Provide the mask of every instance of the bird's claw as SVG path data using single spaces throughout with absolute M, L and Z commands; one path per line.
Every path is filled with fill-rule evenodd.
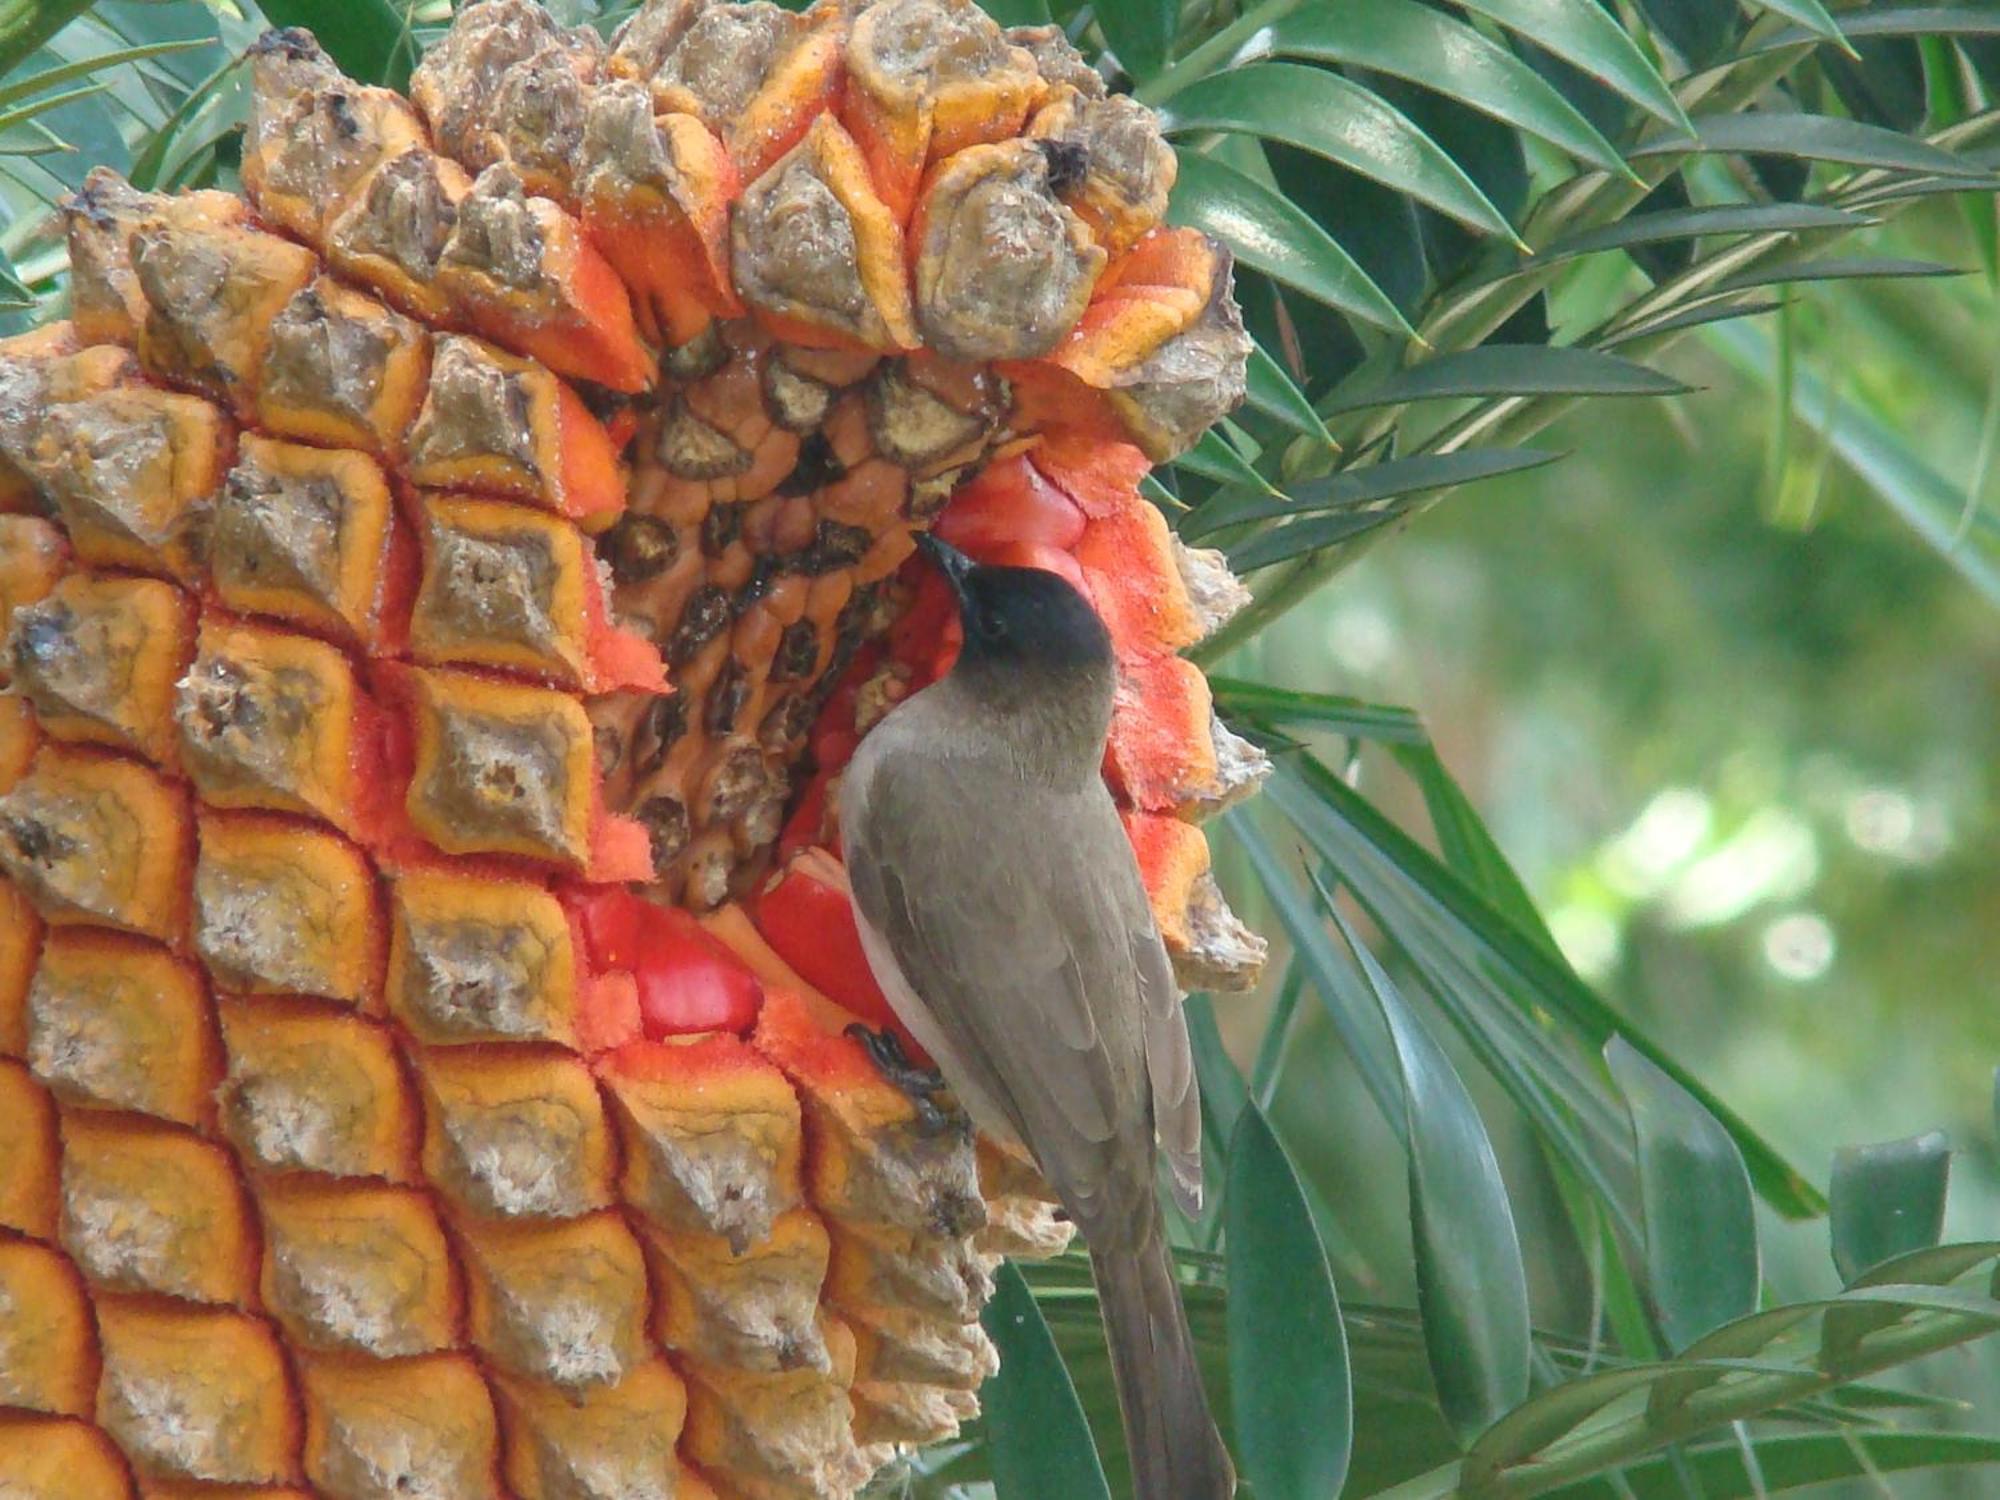
M 863 1046 L 880 1075 L 910 1099 L 916 1111 L 919 1133 L 930 1138 L 952 1131 L 970 1134 L 970 1120 L 950 1093 L 939 1069 L 921 1068 L 912 1061 L 895 1030 L 886 1027 L 878 1031 L 858 1021 L 845 1026 L 843 1033 Z

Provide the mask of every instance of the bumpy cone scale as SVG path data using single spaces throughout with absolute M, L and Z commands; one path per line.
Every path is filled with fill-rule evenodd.
M 1160 224 L 1174 163 L 1146 109 L 1112 96 L 1054 30 L 1001 31 L 969 3 L 905 0 L 814 8 L 653 0 L 609 47 L 522 0 L 468 6 L 402 97 L 345 80 L 305 34 L 276 33 L 258 46 L 242 198 L 150 195 L 100 173 L 69 208 L 73 319 L 0 348 L 0 1476 L 6 1496 L 783 1500 L 850 1495 L 901 1446 L 954 1433 L 995 1361 L 977 1321 L 998 1255 L 1053 1255 L 1070 1233 L 1028 1166 L 924 1117 L 845 1030 L 889 1021 L 848 917 L 838 840 L 839 773 L 861 734 L 950 663 L 956 627 L 940 584 L 906 559 L 928 525 L 979 558 L 1056 568 L 1091 595 L 1114 633 L 1124 678 L 1106 767 L 1185 983 L 1245 984 L 1262 954 L 1216 895 L 1197 818 L 1254 788 L 1262 761 L 1215 723 L 1201 674 L 1178 655 L 1241 601 L 1218 557 L 1182 550 L 1135 486 L 1239 395 L 1246 348 L 1218 248 Z

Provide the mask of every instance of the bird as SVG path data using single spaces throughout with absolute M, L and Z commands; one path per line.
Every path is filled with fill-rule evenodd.
M 1088 600 L 1060 574 L 1035 568 L 983 565 L 926 532 L 918 542 L 953 590 L 964 642 L 950 671 L 897 706 L 861 741 L 839 788 L 840 826 L 857 926 L 870 969 L 897 1019 L 935 1061 L 944 1086 L 978 1130 L 1027 1151 L 1084 1237 L 1094 1272 L 1139 1500 L 1224 1500 L 1236 1491 L 1234 1468 L 1207 1402 L 1155 1186 L 1163 1153 L 1178 1203 L 1190 1214 L 1199 1211 L 1202 1172 L 1199 1091 L 1180 994 L 1130 844 L 1101 773 L 1118 674 L 1109 633 Z M 915 1090 L 906 1060 L 885 1033 L 873 1049 L 885 1071 Z

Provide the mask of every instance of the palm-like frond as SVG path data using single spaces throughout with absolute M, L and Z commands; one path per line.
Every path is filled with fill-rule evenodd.
M 1760 1309 L 1750 1192 L 1787 1217 L 1819 1214 L 1826 1200 L 1791 1163 L 1574 973 L 1413 714 L 1263 683 L 1245 646 L 1365 549 L 1458 489 L 1560 459 L 1530 440 L 1579 401 L 1670 396 L 1686 387 L 1648 362 L 1680 338 L 1703 336 L 1747 369 L 1768 370 L 1768 335 L 1741 322 L 1803 283 L 1940 275 L 1946 268 L 1852 244 L 1909 204 L 1943 192 L 1987 201 L 2000 142 L 2000 3 L 1822 5 L 1819 0 L 1260 0 L 986 0 L 1005 22 L 1059 22 L 1119 85 L 1159 109 L 1182 157 L 1172 214 L 1230 246 L 1255 350 L 1245 408 L 1163 475 L 1156 493 L 1184 538 L 1225 548 L 1256 599 L 1205 651 L 1245 674 L 1216 682 L 1220 709 L 1281 762 L 1267 797 L 1228 816 L 1221 858 L 1291 951 L 1268 1033 L 1248 1078 L 1222 1049 L 1204 1001 L 1192 1007 L 1220 1205 L 1189 1232 L 1189 1292 L 1259 1500 L 1390 1497 L 1749 1495 L 1845 1475 L 2000 1461 L 1993 1441 L 1882 1427 L 1901 1399 L 1866 1379 L 2000 1327 L 2000 1303 L 1961 1284 L 2000 1254 L 1992 1244 L 1934 1249 L 1937 1217 L 1920 1211 L 1944 1190 L 1933 1152 L 1890 1153 L 1834 1181 L 1835 1230 L 1851 1289 L 1830 1300 Z M 63 293 L 46 204 L 100 161 L 151 187 L 230 180 L 243 48 L 265 22 L 310 25 L 350 74 L 395 86 L 448 9 L 442 0 L 272 0 L 253 6 L 34 0 L 0 16 L 0 292 L 23 323 Z M 972 1440 L 916 1459 L 889 1491 L 940 1496 L 997 1476 L 1004 1495 L 1101 1492 L 1091 1435 L 1115 1429 L 1087 1274 L 1071 1261 L 1006 1284 L 992 1323 L 1008 1372 Z M 1340 1211 L 1286 1165 L 1279 1118 L 1289 1032 L 1313 1006 L 1338 1036 L 1407 1166 L 1414 1252 L 1407 1265 L 1358 1269 L 1419 1291 L 1423 1313 L 1339 1305 L 1333 1287 L 1367 1258 L 1321 1248 Z M 1928 541 L 2000 597 L 1997 526 L 1849 394 L 1828 441 Z M 1587 1264 L 1607 1348 L 1530 1330 L 1523 1254 Z M 1354 789 L 1333 750 L 1403 767 L 1429 815 L 1428 845 Z M 1520 1215 L 1500 1170 L 1498 1102 L 1553 1188 L 1557 1212 Z M 1256 1347 L 1291 1319 L 1315 1333 L 1307 1360 Z M 628 8 L 549 0 L 567 18 L 611 28 Z M 1823 416 L 1828 395 L 1795 378 L 1774 399 Z M 1990 275 L 2000 262 L 1990 205 L 1973 222 Z M 1694 1228 L 1667 1224 L 1667 1204 L 1702 1206 Z

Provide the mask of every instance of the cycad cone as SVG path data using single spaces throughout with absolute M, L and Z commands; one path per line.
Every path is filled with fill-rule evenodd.
M 1057 568 L 1088 591 L 1114 631 L 1125 679 L 1107 765 L 1184 978 L 1209 987 L 1247 979 L 1260 951 L 1216 898 L 1195 817 L 1253 786 L 1261 761 L 1214 725 L 1201 675 L 1178 655 L 1240 597 L 1218 558 L 1180 550 L 1135 485 L 1240 394 L 1245 351 L 1223 254 L 1199 235 L 1159 227 L 1174 166 L 1148 111 L 1105 90 L 1054 31 L 1002 32 L 968 3 L 648 5 L 609 47 L 520 0 L 468 7 L 402 97 L 347 81 L 300 32 L 259 45 L 242 198 L 147 195 L 101 173 L 69 208 L 73 318 L 0 349 L 0 619 L 7 620 L 0 767 L 0 1496 L 611 1500 L 850 1496 L 898 1447 L 953 1433 L 995 1360 L 977 1321 L 997 1255 L 1051 1255 L 1069 1236 L 1028 1169 L 950 1132 L 927 1133 L 842 1027 L 886 1018 L 848 924 L 836 851 L 839 768 L 870 723 L 949 662 L 951 611 L 907 555 L 930 523 L 978 557 Z

